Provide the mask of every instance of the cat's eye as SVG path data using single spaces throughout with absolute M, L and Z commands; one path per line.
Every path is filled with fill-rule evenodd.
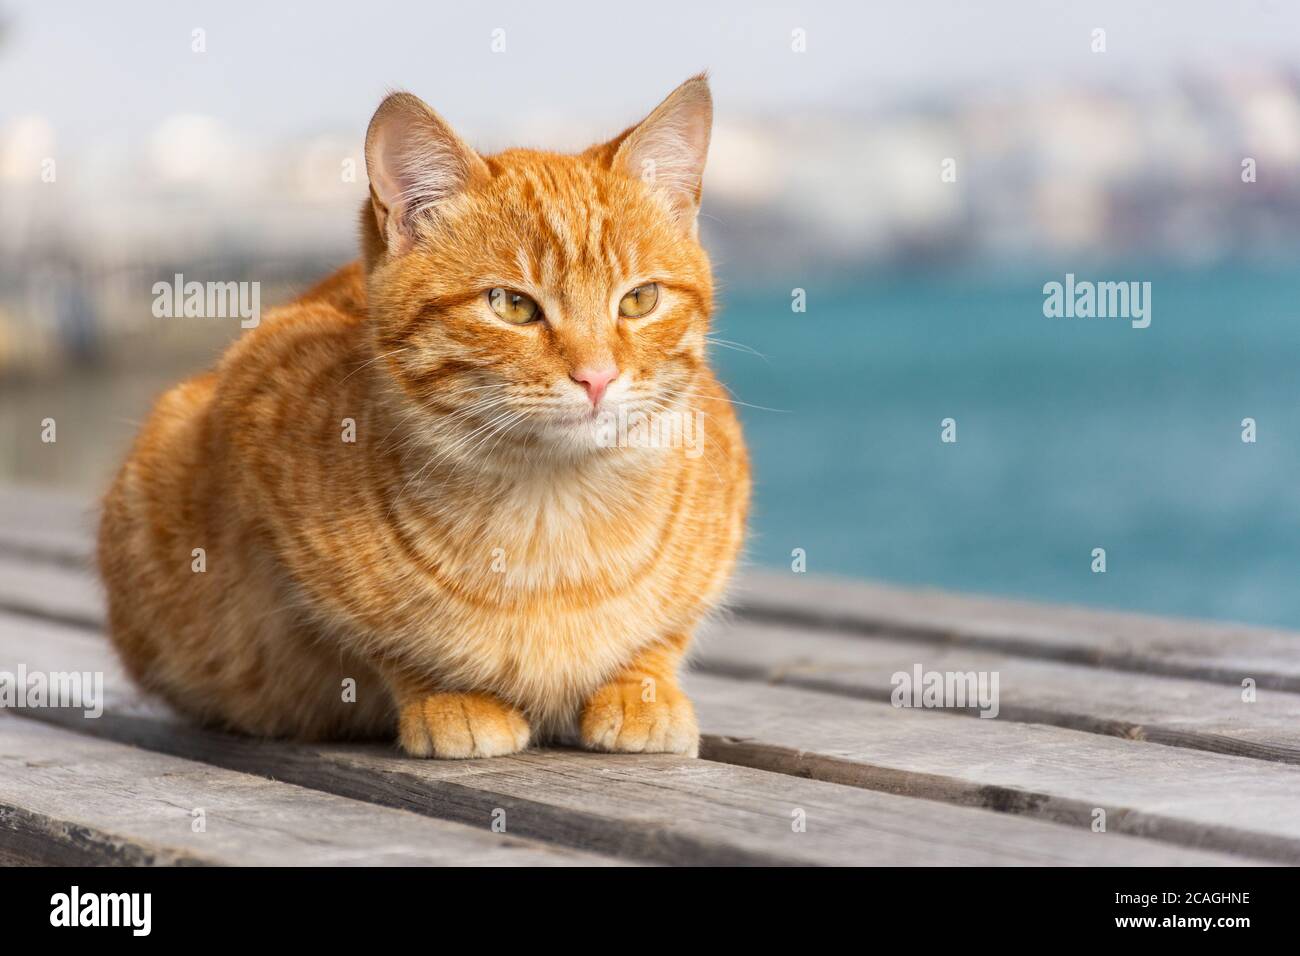
M 497 287 L 488 291 L 488 299 L 493 312 L 505 321 L 517 325 L 528 323 L 541 316 L 541 310 L 535 301 L 527 295 L 503 288 Z
M 659 297 L 659 288 L 657 283 L 649 283 L 634 288 L 623 296 L 619 305 L 619 315 L 624 317 L 637 318 L 647 315 L 655 308 Z

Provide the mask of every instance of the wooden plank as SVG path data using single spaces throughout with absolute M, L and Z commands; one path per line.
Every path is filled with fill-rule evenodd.
M 803 629 L 830 629 L 932 644 L 954 644 L 1011 655 L 1084 664 L 1107 669 L 1178 676 L 1239 686 L 1244 678 L 1253 678 L 1259 687 L 1300 693 L 1300 633 L 1237 624 L 1197 621 L 973 596 L 755 569 L 742 578 L 731 600 L 739 616 L 758 621 L 781 622 Z
M 1219 845 L 1236 846 L 1232 841 L 1239 841 L 1242 835 L 1231 829 L 1212 835 L 1212 839 L 1226 841 Z M 1165 821 L 1160 832 L 1165 838 L 1175 838 L 1180 831 L 1179 821 Z M 85 599 L 78 606 L 77 615 L 85 615 L 87 611 L 93 610 L 94 599 Z M 758 747 L 770 755 L 779 752 L 781 748 L 764 740 Z M 920 644 L 938 644 L 938 639 L 931 640 L 936 636 L 922 634 Z M 753 758 L 738 756 L 738 751 L 729 751 L 728 759 L 738 759 L 749 760 Z M 63 583 L 54 583 L 54 587 L 66 587 L 66 578 L 60 578 Z M 823 773 L 828 779 L 832 779 L 832 771 L 827 770 Z M 65 607 L 69 605 L 64 594 L 60 599 Z M 861 779 L 855 781 L 855 785 L 865 785 Z M 833 771 L 834 775 L 842 772 L 842 768 Z M 824 627 L 827 619 L 823 618 L 820 622 Z M 808 745 L 803 743 L 798 745 L 806 749 Z M 910 770 L 904 770 L 905 773 L 915 773 Z M 716 738 L 730 735 L 715 735 Z M 774 763 L 773 768 L 781 769 Z M 1072 822 L 1080 822 L 1076 819 L 1072 818 Z M 822 606 L 831 606 L 824 602 Z
M 93 551 L 94 530 L 97 519 L 95 505 L 80 498 L 63 493 L 8 486 L 0 490 L 0 553 L 48 562 L 89 566 Z
M 708 735 L 702 752 L 713 759 L 919 797 L 1016 813 L 1087 827 L 1097 807 L 1106 811 L 1109 830 L 1235 853 L 1282 862 L 1300 863 L 1300 767 L 1125 740 L 1049 726 L 972 718 L 940 711 L 912 709 L 794 689 L 763 686 L 694 673 L 686 682 Z
M 964 645 L 926 644 L 831 630 L 801 631 L 787 625 L 738 620 L 719 627 L 701 638 L 698 668 L 709 674 L 797 687 L 867 700 L 890 701 L 895 672 L 911 673 L 915 665 L 938 672 L 982 672 L 999 674 L 1000 720 L 1045 723 L 1080 730 L 1252 758 L 1300 764 L 1300 695 L 1274 690 L 1259 690 L 1253 703 L 1244 702 L 1241 688 L 1217 683 L 1122 671 L 1099 673 L 1096 668 L 1021 657 Z
M 0 863 L 49 865 L 198 865 L 589 865 L 613 862 L 600 857 L 549 847 L 490 831 L 486 820 L 478 828 L 445 822 L 134 748 L 8 715 L 0 717 Z M 203 811 L 203 832 L 194 832 L 195 809 Z
M 105 611 L 102 587 L 96 577 L 87 569 L 54 564 L 0 553 L 0 610 L 12 611 L 59 621 L 72 625 L 97 630 L 104 625 Z
M 918 641 L 827 628 L 799 629 L 787 624 L 765 624 L 742 619 L 717 627 L 701 640 L 701 662 L 712 673 L 887 701 L 892 673 L 920 663 L 939 671 L 999 671 L 1004 704 L 1002 719 L 1051 723 L 1070 728 L 1254 758 L 1300 763 L 1300 695 L 1263 688 L 1253 704 L 1242 703 L 1240 686 L 1122 671 L 1101 673 L 1094 667 L 1033 658 L 979 644 Z M 0 607 L 98 629 L 103 617 L 100 587 L 86 571 L 0 559 Z M 1296 635 L 1296 654 L 1300 656 L 1300 635 Z
M 1238 858 L 1113 835 L 1107 838 L 1046 823 L 722 763 L 660 755 L 602 755 L 561 749 L 469 762 L 419 761 L 393 754 L 392 748 L 295 745 L 250 741 L 168 725 L 152 719 L 107 717 L 89 730 L 150 749 L 188 754 L 207 762 L 360 799 L 467 822 L 502 811 L 516 833 L 565 845 L 651 862 L 716 865 L 1023 865 L 1208 865 L 1246 862 Z M 807 832 L 795 832 L 791 824 L 799 817 L 809 822 Z
M 96 720 L 53 710 L 25 712 L 38 719 L 62 722 L 84 733 L 358 799 L 480 826 L 495 810 L 505 811 L 510 833 L 636 860 L 695 864 L 1206 865 L 1243 862 L 1240 858 L 1178 847 L 1116 833 L 1100 834 L 1040 821 L 722 763 L 660 755 L 600 755 L 559 749 L 479 761 L 423 761 L 406 758 L 383 746 L 300 745 L 235 738 L 149 716 L 120 672 L 102 640 L 55 623 L 0 616 L 0 670 L 20 662 L 35 670 L 100 670 L 109 691 L 106 716 Z M 807 817 L 807 832 L 796 832 L 792 825 L 799 810 Z

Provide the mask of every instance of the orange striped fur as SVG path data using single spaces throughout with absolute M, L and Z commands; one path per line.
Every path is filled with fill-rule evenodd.
M 242 336 L 213 371 L 182 383 L 161 397 L 106 497 L 98 544 L 113 640 L 134 679 L 198 721 L 248 733 L 312 739 L 394 736 L 412 756 L 472 757 L 506 754 L 566 731 L 600 750 L 698 752 L 696 718 L 675 677 L 697 624 L 718 604 L 741 547 L 749 493 L 748 464 L 738 424 L 704 354 L 713 295 L 710 266 L 693 227 L 712 111 L 706 81 L 698 76 L 677 89 L 649 118 L 612 141 L 575 156 L 516 149 L 486 157 L 473 153 L 429 108 L 405 93 L 389 97 L 376 113 L 366 145 L 372 196 L 362 216 L 362 257 Z M 574 370 L 611 361 L 619 370 L 600 407 L 704 412 L 704 452 L 694 458 L 679 448 L 605 447 L 591 438 L 592 405 Z M 487 291 L 498 286 L 531 296 L 545 318 L 515 326 L 494 314 Z M 659 283 L 659 304 L 644 318 L 619 317 L 620 297 L 648 282 Z

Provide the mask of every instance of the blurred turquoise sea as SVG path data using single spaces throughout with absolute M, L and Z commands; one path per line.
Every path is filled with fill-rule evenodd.
M 1243 265 L 1185 270 L 1111 266 L 1098 269 L 1034 269 L 1021 274 L 926 275 L 921 273 L 760 289 L 739 281 L 723 284 L 714 336 L 755 349 L 715 348 L 715 366 L 741 406 L 757 480 L 748 557 L 755 564 L 789 568 L 792 549 L 805 548 L 808 572 L 868 577 L 901 583 L 1300 628 L 1300 394 L 1300 269 Z M 1152 325 L 1135 330 L 1126 319 L 1046 319 L 1042 286 L 1068 271 L 1083 279 L 1152 281 Z M 957 443 L 940 443 L 940 421 L 951 416 L 957 423 Z M 792 313 L 790 288 L 807 288 L 807 312 Z M 1249 416 L 1258 423 L 1258 442 L 1243 443 L 1241 421 Z M 1092 549 L 1106 549 L 1107 573 L 1092 573 Z

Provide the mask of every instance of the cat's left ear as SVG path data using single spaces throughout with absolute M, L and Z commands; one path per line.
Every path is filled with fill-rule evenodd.
M 688 80 L 677 88 L 641 122 L 600 150 L 613 150 L 609 160 L 611 167 L 643 181 L 667 203 L 677 221 L 694 235 L 702 191 L 702 180 L 711 135 L 712 117 L 712 99 L 706 75 L 700 74 Z

